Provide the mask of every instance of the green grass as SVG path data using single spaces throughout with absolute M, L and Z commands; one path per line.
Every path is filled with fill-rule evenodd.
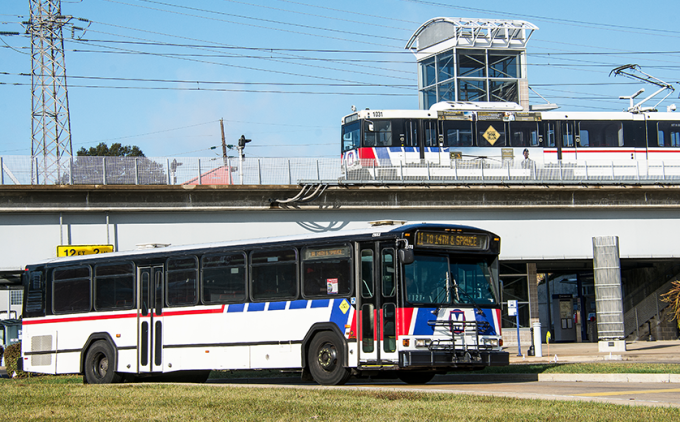
M 248 421 L 270 420 L 275 421 L 309 420 L 314 421 L 409 421 L 414 420 L 433 421 L 437 420 L 456 421 L 558 421 L 637 421 L 641 420 L 668 421 L 680 421 L 680 409 L 670 408 L 619 405 L 584 402 L 527 400 L 496 397 L 398 391 L 367 391 L 336 388 L 328 389 L 274 388 L 235 387 L 222 385 L 122 384 L 101 386 L 81 384 L 81 377 L 38 377 L 16 380 L 2 380 L 0 384 L 3 394 L 0 411 L 5 421 L 48 420 L 109 421 L 115 420 Z M 47 382 L 58 379 L 60 383 Z

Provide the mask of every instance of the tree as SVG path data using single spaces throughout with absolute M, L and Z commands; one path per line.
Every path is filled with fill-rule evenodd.
M 109 185 L 120 184 L 135 184 L 146 185 L 167 183 L 167 177 L 162 165 L 145 157 L 141 149 L 136 146 L 124 146 L 119 143 L 113 143 L 110 147 L 104 142 L 88 149 L 82 148 L 77 152 L 77 157 L 72 166 L 72 177 L 65 175 L 63 184 L 105 184 Z
M 97 156 L 101 157 L 104 156 L 127 157 L 146 157 L 138 146 L 124 146 L 120 143 L 113 143 L 109 149 L 106 143 L 101 142 L 95 147 L 91 147 L 87 150 L 83 147 L 77 151 L 77 156 Z

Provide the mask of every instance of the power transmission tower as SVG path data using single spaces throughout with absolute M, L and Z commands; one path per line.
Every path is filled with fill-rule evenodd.
M 62 181 L 62 177 L 72 158 L 71 133 L 66 78 L 63 35 L 62 29 L 72 19 L 61 14 L 61 0 L 29 0 L 30 10 L 30 18 L 26 25 L 27 31 L 31 37 L 32 77 L 32 180 L 32 184 L 57 184 Z

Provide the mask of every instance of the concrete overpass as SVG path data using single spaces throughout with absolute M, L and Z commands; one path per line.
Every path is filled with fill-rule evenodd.
M 537 184 L 455 185 L 438 184 L 406 185 L 378 185 L 308 186 L 302 191 L 300 185 L 226 185 L 142 186 L 138 185 L 0 186 L 0 231 L 3 241 L 0 247 L 0 268 L 9 280 L 28 263 L 56 256 L 57 245 L 112 244 L 117 251 L 135 249 L 138 244 L 155 243 L 176 245 L 279 235 L 332 231 L 363 227 L 370 221 L 387 219 L 468 224 L 490 230 L 502 237 L 501 258 L 509 273 L 529 281 L 525 300 L 536 304 L 526 308 L 532 319 L 538 319 L 537 273 L 584 274 L 582 282 L 587 283 L 592 278 L 593 236 L 618 236 L 623 266 L 630 268 L 654 267 L 655 263 L 680 261 L 680 246 L 674 240 L 680 238 L 680 185 L 670 184 L 616 185 L 541 185 Z M 629 290 L 645 283 L 638 280 Z

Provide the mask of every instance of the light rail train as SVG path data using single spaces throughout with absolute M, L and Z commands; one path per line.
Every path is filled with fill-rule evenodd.
M 342 165 L 345 172 L 363 168 L 387 167 L 415 168 L 424 166 L 441 167 L 463 167 L 467 164 L 483 161 L 522 168 L 522 163 L 540 167 L 559 164 L 571 165 L 589 162 L 645 162 L 680 160 L 680 114 L 671 111 L 613 112 L 598 112 L 524 111 L 516 103 L 466 103 L 442 102 L 434 105 L 428 110 L 360 110 L 342 118 Z

